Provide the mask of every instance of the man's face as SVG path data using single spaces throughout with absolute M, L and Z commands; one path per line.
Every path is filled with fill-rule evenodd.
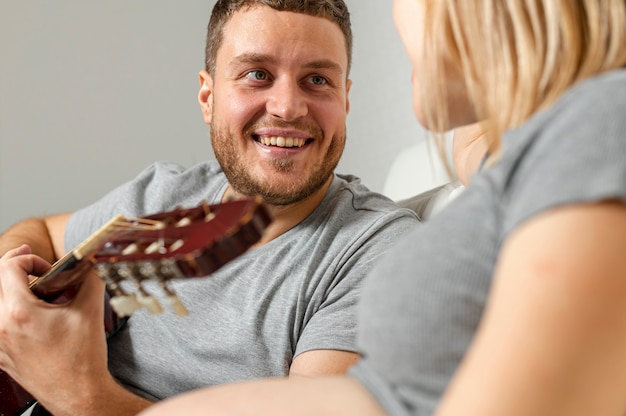
M 214 78 L 205 72 L 201 72 L 202 84 L 199 96 L 206 123 L 211 124 L 211 135 L 214 151 L 231 185 L 237 192 L 248 195 L 260 194 L 269 204 L 284 205 L 299 201 L 312 194 L 326 183 L 336 166 L 344 149 L 346 134 L 345 122 L 349 108 L 348 93 L 350 83 L 346 81 L 347 55 L 344 37 L 339 27 L 328 20 L 297 13 L 277 11 L 265 6 L 259 6 L 235 13 L 224 28 L 223 41 L 217 55 Z

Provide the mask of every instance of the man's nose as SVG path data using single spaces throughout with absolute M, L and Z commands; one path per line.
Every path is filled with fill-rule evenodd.
M 285 121 L 292 121 L 305 116 L 308 114 L 308 102 L 305 93 L 297 82 L 284 80 L 274 84 L 272 88 L 266 104 L 266 108 L 268 113 Z

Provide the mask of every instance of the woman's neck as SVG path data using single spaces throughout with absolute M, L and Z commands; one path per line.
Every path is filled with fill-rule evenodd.
M 475 123 L 467 126 L 460 127 L 454 130 L 453 143 L 453 161 L 457 176 L 463 185 L 467 185 L 471 177 L 479 168 L 487 152 L 487 144 L 485 140 L 485 131 L 483 126 L 479 123 Z

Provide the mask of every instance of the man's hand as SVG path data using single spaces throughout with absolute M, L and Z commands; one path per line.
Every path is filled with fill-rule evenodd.
M 120 388 L 113 379 L 107 369 L 107 351 L 104 326 L 104 283 L 92 272 L 85 278 L 74 298 L 67 303 L 60 305 L 49 304 L 35 297 L 28 287 L 29 275 L 42 275 L 51 265 L 41 258 L 32 254 L 28 246 L 24 245 L 8 252 L 0 258 L 0 367 L 40 401 L 42 405 L 55 415 L 72 414 L 98 414 L 91 411 L 107 406 L 106 395 Z

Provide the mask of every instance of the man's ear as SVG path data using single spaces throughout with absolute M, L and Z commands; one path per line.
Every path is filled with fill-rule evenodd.
M 350 110 L 350 103 L 349 94 L 352 84 L 352 80 L 348 79 L 346 85 L 346 114 L 348 114 Z
M 212 122 L 212 109 L 213 101 L 212 97 L 213 89 L 213 81 L 212 76 L 205 70 L 199 71 L 199 78 L 200 88 L 198 94 L 198 100 L 203 117 L 206 124 L 210 125 Z

